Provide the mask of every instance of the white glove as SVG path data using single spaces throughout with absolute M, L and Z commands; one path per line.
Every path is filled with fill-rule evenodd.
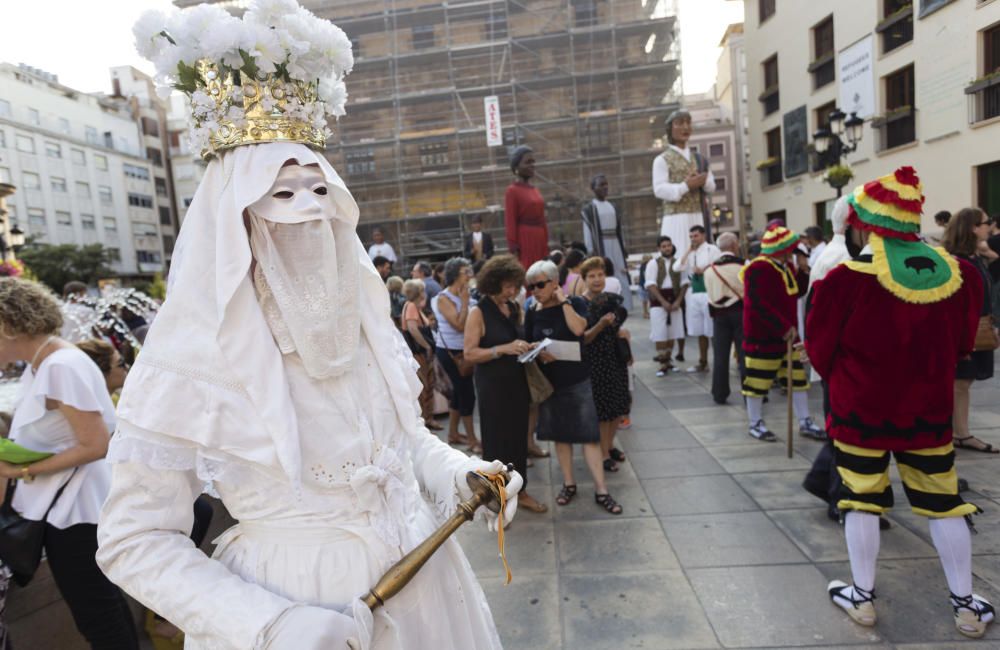
M 466 480 L 466 474 L 470 471 L 477 471 L 489 474 L 497 474 L 506 467 L 502 461 L 496 460 L 489 462 L 476 458 L 470 458 L 469 462 L 463 465 L 455 477 L 456 486 L 463 501 L 472 498 L 473 493 Z M 510 524 L 516 512 L 518 494 L 523 486 L 523 478 L 517 471 L 511 471 L 509 480 L 506 486 L 506 504 L 503 514 L 503 523 L 504 527 Z M 489 531 L 497 531 L 499 515 L 484 507 L 480 511 L 484 513 Z
M 360 650 L 368 648 L 372 637 L 373 618 L 367 607 L 353 608 L 356 613 L 363 609 L 367 616 L 360 622 L 350 615 L 319 607 L 300 605 L 295 605 L 282 613 L 265 632 L 263 643 L 263 650 Z

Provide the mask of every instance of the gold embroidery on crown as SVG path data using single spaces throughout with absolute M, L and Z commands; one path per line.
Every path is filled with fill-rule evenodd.
M 204 89 L 219 106 L 242 103 L 246 124 L 241 126 L 224 117 L 219 120 L 219 126 L 210 132 L 208 145 L 200 154 L 207 160 L 222 151 L 243 145 L 282 142 L 300 143 L 319 149 L 325 148 L 326 135 L 322 129 L 316 128 L 307 121 L 284 114 L 283 109 L 290 98 L 295 98 L 304 106 L 315 104 L 317 100 L 317 83 L 294 80 L 286 82 L 272 75 L 260 73 L 254 78 L 239 71 L 240 85 L 236 85 L 232 76 L 219 75 L 216 63 L 208 60 L 200 60 L 197 66 L 198 74 L 204 82 Z M 266 110 L 265 103 L 268 99 L 274 103 L 270 111 Z M 202 127 L 203 123 L 195 118 L 195 127 Z M 237 86 L 242 89 L 242 100 L 236 90 Z

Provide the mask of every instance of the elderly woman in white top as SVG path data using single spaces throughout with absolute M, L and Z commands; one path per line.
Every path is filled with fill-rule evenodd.
M 652 181 L 655 196 L 663 200 L 663 215 L 661 225 L 661 235 L 670 237 L 676 248 L 676 255 L 678 259 L 686 253 L 689 243 L 689 231 L 692 226 L 699 225 L 706 227 L 703 209 L 705 192 L 709 194 L 715 191 L 715 180 L 706 160 L 687 146 L 692 132 L 691 115 L 683 110 L 673 111 L 666 121 L 666 135 L 669 143 L 667 148 L 653 160 Z
M 120 590 L 106 578 L 96 564 L 98 518 L 110 486 L 110 469 L 104 459 L 117 420 L 103 374 L 85 353 L 57 336 L 62 326 L 62 315 L 55 297 L 39 284 L 13 278 L 0 278 L 0 366 L 19 360 L 30 363 L 22 378 L 20 397 L 11 426 L 10 438 L 28 449 L 53 454 L 43 460 L 17 466 L 0 461 L 0 477 L 17 480 L 12 506 L 26 519 L 47 522 L 44 542 L 50 570 L 73 616 L 77 628 L 93 648 L 138 648 L 138 640 L 129 609 Z

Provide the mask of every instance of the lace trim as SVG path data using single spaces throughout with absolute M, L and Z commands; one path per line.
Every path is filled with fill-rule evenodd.
M 148 352 L 144 352 L 136 363 L 164 370 L 221 387 L 237 393 L 249 399 L 249 396 L 242 384 L 235 380 L 228 377 L 211 373 L 198 369 L 178 364 L 153 356 Z

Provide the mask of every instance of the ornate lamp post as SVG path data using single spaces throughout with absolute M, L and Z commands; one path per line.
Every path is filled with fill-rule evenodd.
M 829 128 L 823 126 L 813 134 L 814 148 L 816 152 L 825 163 L 827 183 L 837 191 L 837 198 L 841 196 L 842 189 L 852 178 L 853 174 L 848 166 L 840 163 L 841 159 L 856 150 L 863 136 L 864 120 L 852 112 L 849 117 L 836 107 L 829 115 Z

